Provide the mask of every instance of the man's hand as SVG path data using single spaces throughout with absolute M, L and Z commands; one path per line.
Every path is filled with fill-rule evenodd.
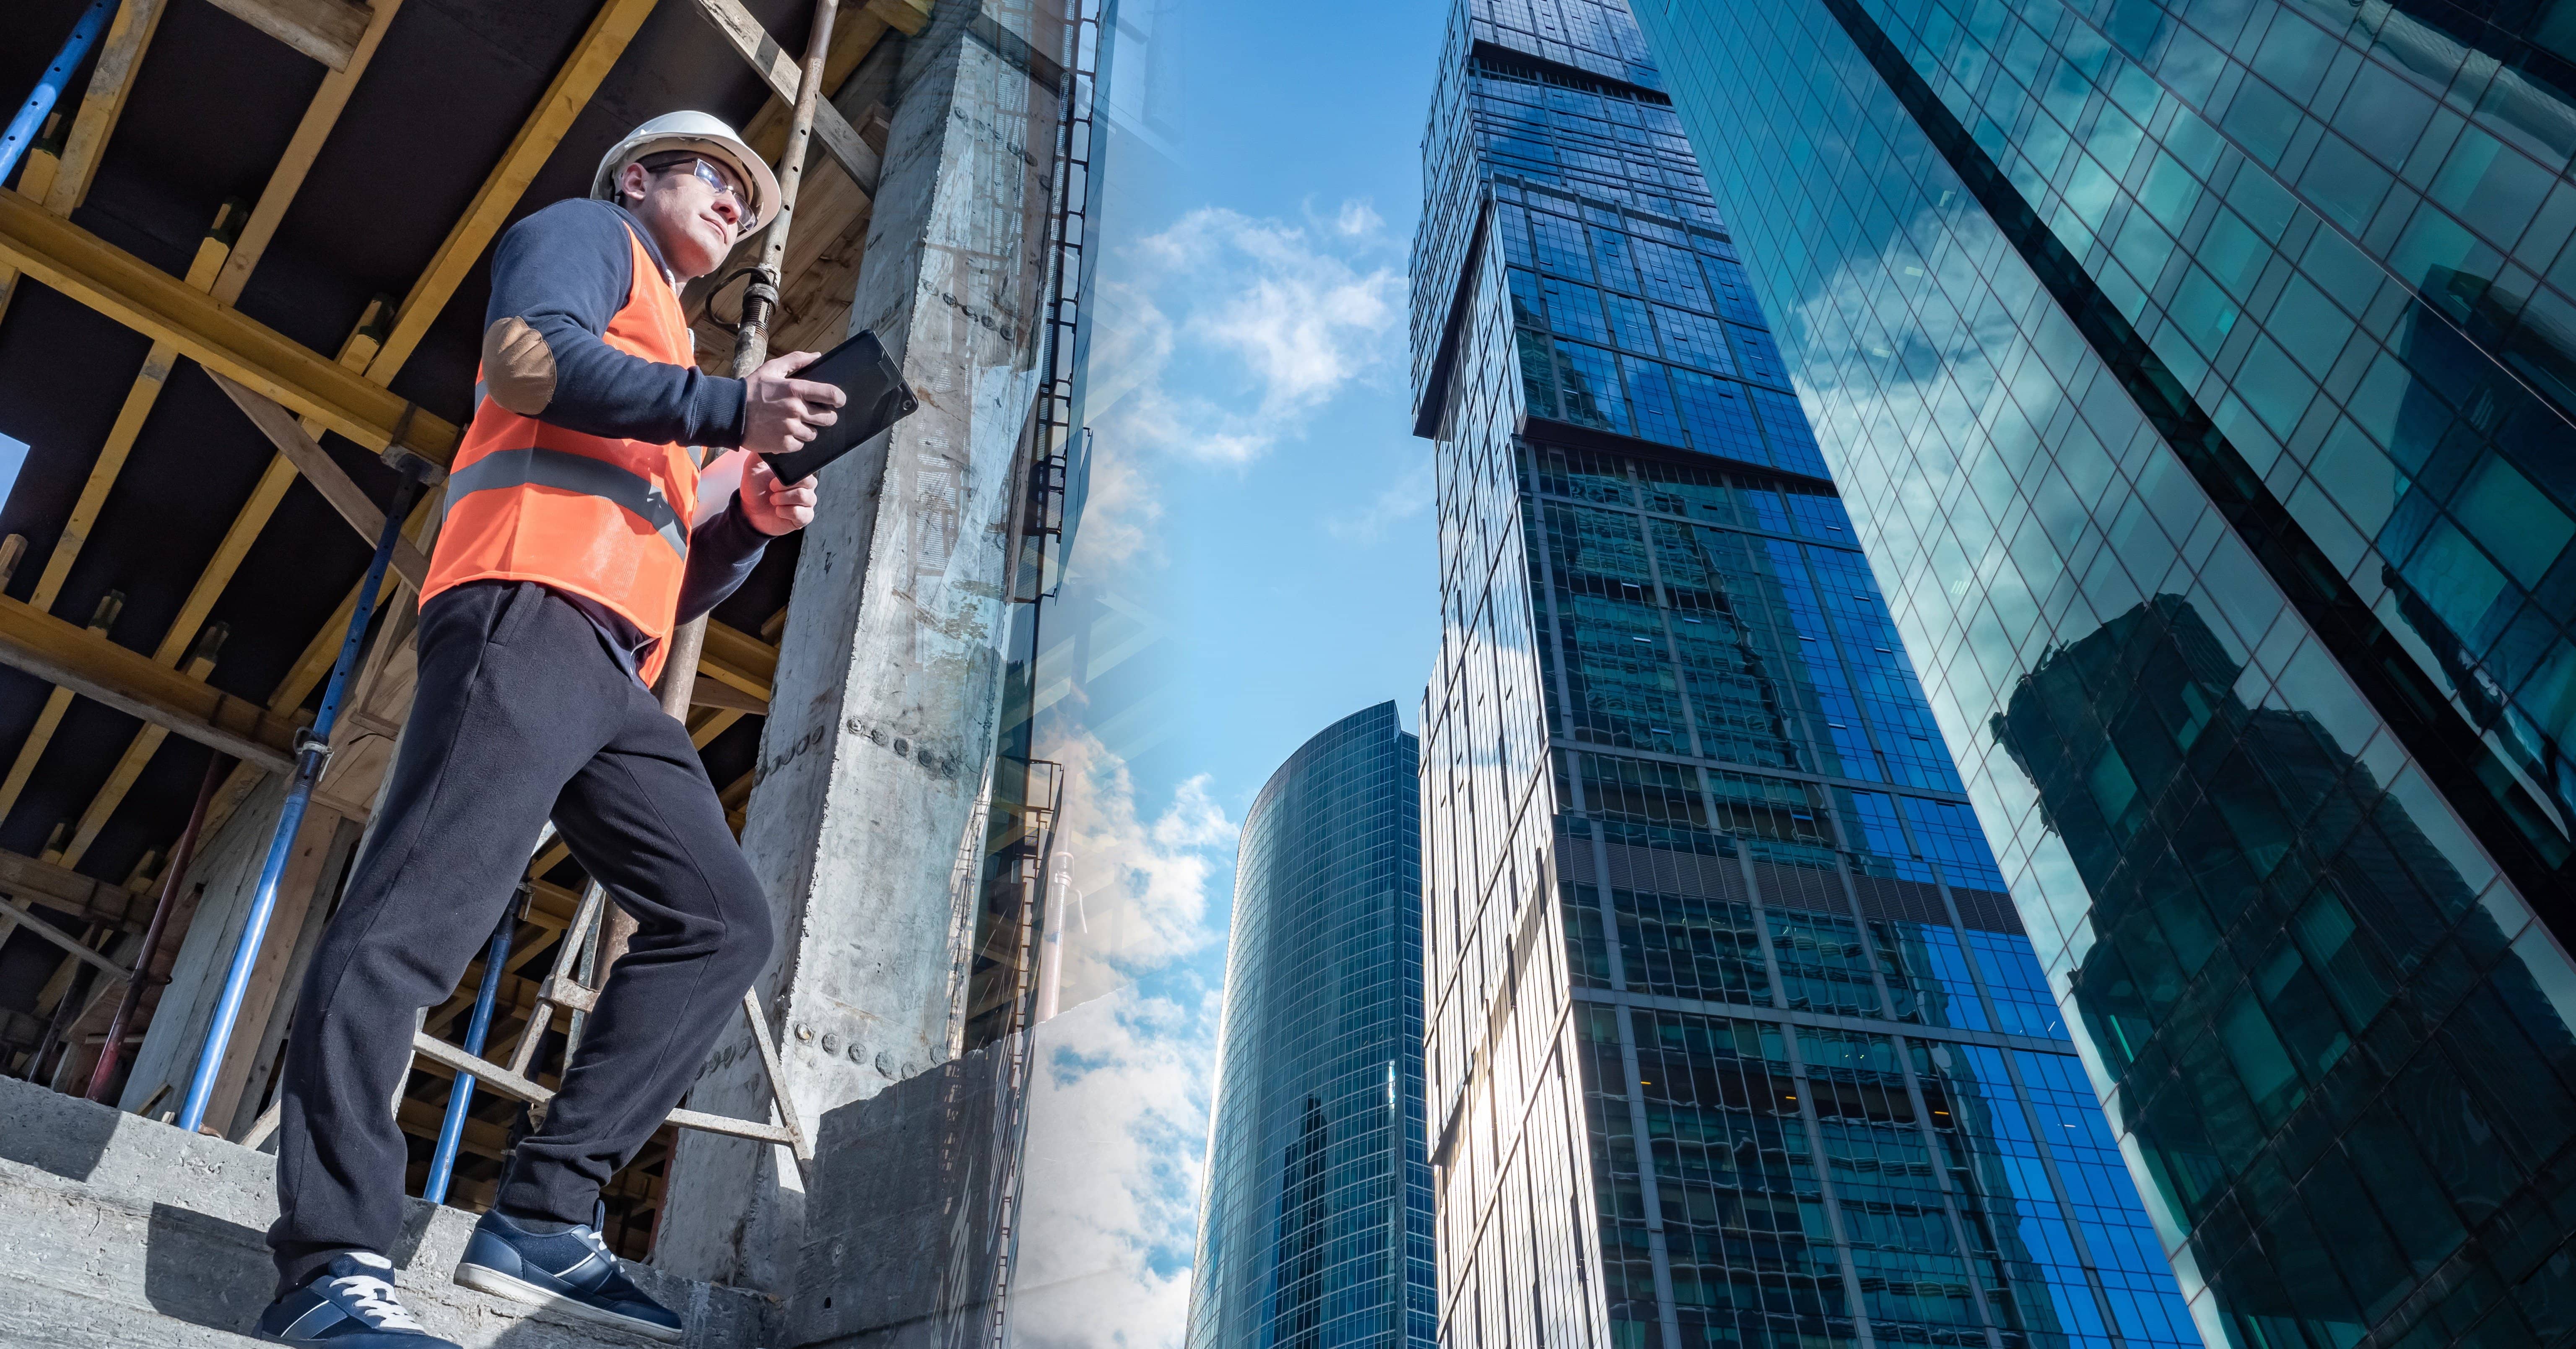
M 738 493 L 746 516 L 754 528 L 767 535 L 778 536 L 806 527 L 814 518 L 818 492 L 812 476 L 793 484 L 781 483 L 765 461 L 754 455 L 746 460 Z
M 760 454 L 786 454 L 813 440 L 821 428 L 833 425 L 846 397 L 837 386 L 792 378 L 793 373 L 820 358 L 817 352 L 794 352 L 773 358 L 755 369 L 746 379 L 746 407 L 742 447 Z

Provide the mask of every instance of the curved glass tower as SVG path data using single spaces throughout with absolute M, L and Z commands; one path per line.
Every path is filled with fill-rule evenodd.
M 2253 1349 L 2576 1343 L 2576 817 L 2576 23 L 2566 0 L 1640 0 L 1637 6 L 1833 469 L 1939 719 L 2207 1340 Z
M 1187 1340 L 1190 1349 L 1325 1349 L 1329 1346 L 1428 1347 L 1434 1343 L 1431 1191 L 1423 1144 L 1418 744 L 1388 702 L 1345 717 L 1306 742 L 1271 777 L 1245 817 L 1238 860 L 1215 1102 Z

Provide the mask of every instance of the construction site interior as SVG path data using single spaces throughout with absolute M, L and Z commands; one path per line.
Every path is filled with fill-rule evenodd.
M 553 201 L 587 195 L 602 150 L 645 119 L 686 107 L 726 118 L 765 157 L 785 155 L 817 6 L 808 0 L 13 0 L 0 15 L 0 89 L 14 105 L 93 10 L 103 22 L 0 197 L 0 970 L 0 1073 L 156 1121 L 175 1120 L 216 1019 L 230 1019 L 200 1131 L 256 1146 L 275 1100 L 296 986 L 359 851 L 413 694 L 417 592 L 440 519 L 440 471 L 472 413 L 493 243 L 512 222 Z M 765 998 L 762 1055 L 721 1051 L 692 1108 L 767 1119 L 758 1060 L 782 1044 L 805 1119 L 1026 1028 L 1044 767 L 1031 768 L 1025 725 L 1035 609 L 1070 475 L 1071 296 L 1083 186 L 1067 183 L 1082 14 L 988 0 L 846 0 L 833 16 L 767 346 L 818 351 L 876 323 L 935 416 L 824 499 L 872 522 L 782 537 L 709 622 L 686 703 L 689 732 L 739 834 L 755 816 L 782 820 L 767 843 L 745 835 L 790 934 Z M 471 1037 L 484 960 L 424 1019 L 425 1035 L 554 1084 L 584 996 L 548 972 L 576 970 L 586 878 L 559 842 L 538 848 L 502 938 L 486 1037 Z M 408 511 L 237 1010 L 219 1005 L 299 751 L 357 611 L 375 540 L 409 472 L 426 484 Z M 527 1104 L 488 1084 L 465 1114 L 450 1177 L 432 1163 L 459 1072 L 419 1055 L 396 1109 L 410 1144 L 409 1193 L 485 1208 Z M 681 1141 L 667 1124 L 607 1189 L 605 1235 L 630 1260 L 655 1256 Z M 684 297 L 704 369 L 727 374 L 758 235 Z M 884 789 L 902 800 L 865 857 L 832 842 L 831 810 Z M 862 962 L 845 927 L 897 907 L 931 935 Z M 729 1176 L 774 1186 L 788 1150 L 734 1142 Z M 872 996 L 826 964 L 938 965 Z M 929 110 L 900 116 L 937 39 L 957 47 Z M 688 1273 L 757 1285 L 783 1256 L 748 1253 Z M 988 67 L 1014 83 L 1003 95 L 968 87 Z M 751 1084 L 715 1100 L 718 1067 Z M 921 785 L 888 790 L 870 774 L 901 771 Z M 895 661 L 883 690 L 851 676 Z M 129 984 L 141 994 L 109 1046 Z M 962 669 L 955 693 L 918 691 Z

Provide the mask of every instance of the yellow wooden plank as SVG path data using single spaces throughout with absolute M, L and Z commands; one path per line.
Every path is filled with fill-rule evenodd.
M 147 724 L 139 731 L 79 819 L 63 851 L 62 865 L 75 868 L 170 732 L 164 727 Z M 203 657 L 190 661 L 184 673 L 202 682 L 210 673 L 216 661 Z
M 404 446 L 443 466 L 457 442 L 459 429 L 257 322 L 9 191 L 0 190 L 0 258 L 73 299 L 155 339 L 170 341 L 182 355 L 300 413 L 318 417 L 326 427 L 371 450 L 382 450 L 400 438 Z
M 212 292 L 226 304 L 236 301 L 328 137 L 376 51 L 403 0 L 374 0 L 372 16 L 343 67 L 327 75 L 311 99 L 294 135 L 264 187 Z
M 22 793 L 36 765 L 68 710 L 73 696 L 68 690 L 58 687 L 49 690 L 47 698 L 4 779 L 0 779 L 0 816 L 4 816 Z
M 70 706 L 74 695 L 66 688 L 49 689 L 47 700 L 21 746 L 5 779 L 0 779 L 0 817 L 4 817 L 14 805 Z M 94 613 L 87 633 L 103 643 L 116 613 L 121 612 L 121 598 L 111 595 Z
M 211 0 L 215 5 L 257 29 L 337 71 L 352 63 L 353 53 L 368 23 L 368 10 L 347 0 Z
M 166 8 L 166 0 L 123 0 L 99 51 L 88 86 L 64 146 L 61 161 L 41 199 L 47 210 L 66 215 L 85 199 L 108 140 L 129 98 L 140 61 Z
M 69 690 L 278 772 L 289 767 L 299 718 L 277 715 L 245 703 L 111 641 L 99 632 L 84 630 L 13 599 L 0 596 L 0 662 L 25 670 Z
M 573 53 L 543 95 L 536 108 L 405 299 L 396 322 L 367 376 L 386 385 L 417 347 L 456 290 L 506 222 L 518 202 L 652 10 L 656 0 L 607 0 Z

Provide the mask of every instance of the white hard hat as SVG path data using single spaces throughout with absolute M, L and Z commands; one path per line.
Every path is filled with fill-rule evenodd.
M 657 153 L 684 150 L 702 152 L 731 166 L 751 196 L 752 217 L 737 232 L 745 236 L 766 226 L 780 209 L 780 189 L 769 166 L 723 120 L 696 110 L 664 114 L 641 124 L 608 151 L 599 164 L 592 188 L 593 198 L 615 200 L 619 198 L 618 179 L 628 164 Z

